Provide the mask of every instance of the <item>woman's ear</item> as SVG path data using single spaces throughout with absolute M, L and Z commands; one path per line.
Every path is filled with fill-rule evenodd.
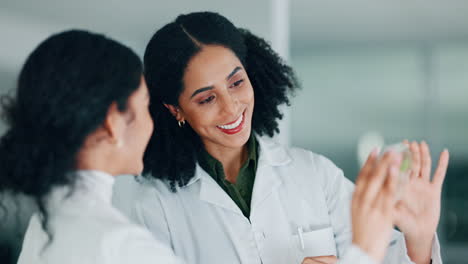
M 184 118 L 179 108 L 173 105 L 169 104 L 164 104 L 164 105 L 176 119 L 178 121 L 183 121 L 184 119 Z
M 122 112 L 118 108 L 117 103 L 113 102 L 110 106 L 106 117 L 104 121 L 103 128 L 110 142 L 118 147 L 119 147 L 123 144 L 124 136 L 126 125 L 126 118 Z

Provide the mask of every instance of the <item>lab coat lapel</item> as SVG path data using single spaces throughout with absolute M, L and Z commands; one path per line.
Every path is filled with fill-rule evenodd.
M 238 214 L 243 215 L 242 211 L 240 209 L 237 205 L 231 198 L 218 184 L 215 180 L 204 171 L 201 167 L 197 165 L 197 172 L 200 176 L 200 192 L 199 196 L 200 200 L 210 203 L 216 206 L 222 207 L 233 212 Z
M 266 166 L 260 167 L 257 168 L 257 172 L 252 195 L 251 208 L 253 212 L 258 206 L 260 206 L 262 202 L 266 200 L 273 192 L 275 190 L 281 185 L 280 179 L 274 170 L 274 168 L 270 166 Z
M 284 147 L 268 139 L 257 137 L 259 144 L 259 158 L 254 186 L 253 190 L 251 206 L 252 210 L 253 211 L 263 203 L 282 183 L 281 179 L 276 168 L 287 164 L 292 160 Z

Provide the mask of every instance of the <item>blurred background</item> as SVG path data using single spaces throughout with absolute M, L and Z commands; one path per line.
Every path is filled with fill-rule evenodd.
M 249 0 L 226 1 L 212 0 L 184 1 L 180 0 L 164 1 L 137 0 L 133 1 L 89 0 L 74 1 L 52 0 L 33 1 L 15 0 L 0 0 L 0 93 L 14 92 L 17 75 L 28 54 L 43 40 L 51 34 L 68 28 L 81 28 L 103 33 L 126 44 L 142 55 L 147 41 L 156 30 L 182 13 L 205 10 L 220 12 L 240 27 L 245 27 L 268 40 L 272 45 L 296 70 L 303 88 L 295 96 L 290 107 L 284 108 L 285 116 L 278 139 L 284 143 L 305 148 L 325 155 L 341 167 L 348 178 L 354 180 L 364 158 L 372 146 L 395 143 L 404 139 L 429 141 L 434 162 L 443 148 L 448 148 L 451 153 L 449 172 L 444 186 L 443 203 L 439 233 L 445 264 L 468 263 L 468 156 L 468 1 L 397 0 L 391 1 L 357 0 L 328 1 L 308 0 Z M 2 197 L 8 210 L 8 216 L 0 210 L 0 258 L 3 263 L 16 263 L 24 232 L 34 207 L 25 197 Z M 7 129 L 6 124 L 0 122 L 0 135 Z

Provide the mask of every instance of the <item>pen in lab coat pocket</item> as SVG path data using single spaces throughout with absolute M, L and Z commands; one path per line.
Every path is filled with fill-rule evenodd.
M 298 227 L 298 235 L 300 242 L 302 251 L 303 250 L 305 249 L 305 248 L 303 236 L 303 231 L 302 227 Z

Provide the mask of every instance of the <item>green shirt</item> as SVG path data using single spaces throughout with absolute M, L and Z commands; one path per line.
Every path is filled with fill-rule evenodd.
M 251 135 L 247 143 L 248 153 L 248 158 L 241 168 L 234 184 L 226 180 L 223 165 L 217 160 L 209 154 L 206 150 L 202 150 L 198 158 L 199 165 L 209 174 L 232 199 L 238 206 L 246 217 L 249 218 L 250 214 L 251 197 L 252 197 L 253 188 L 257 166 L 258 155 L 257 142 L 254 135 Z

